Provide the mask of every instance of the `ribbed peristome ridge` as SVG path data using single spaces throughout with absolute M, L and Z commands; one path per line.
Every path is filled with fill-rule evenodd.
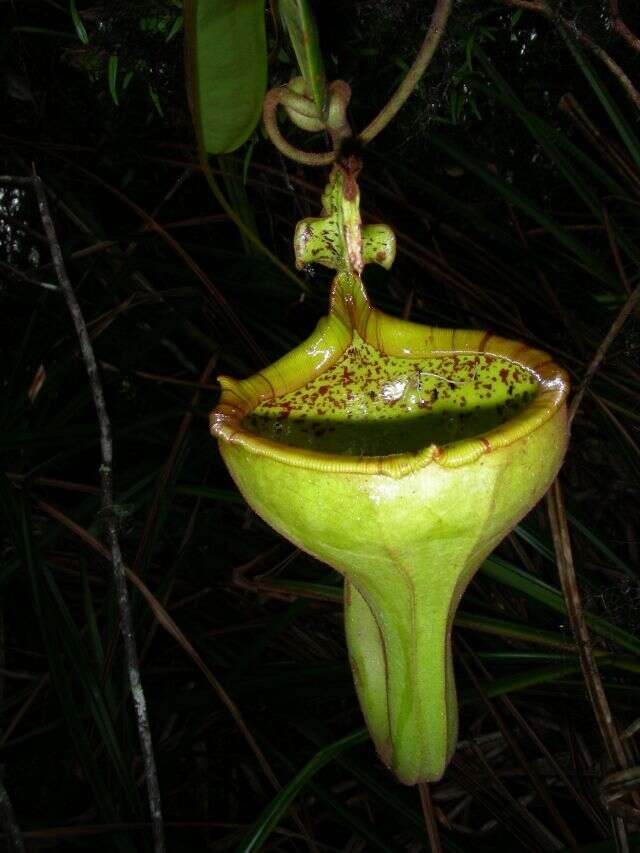
M 321 320 L 309 338 L 282 358 L 247 379 L 237 380 L 224 376 L 220 377 L 222 393 L 218 406 L 210 416 L 210 431 L 218 438 L 240 445 L 250 452 L 297 467 L 334 472 L 371 474 L 378 472 L 398 479 L 430 464 L 453 468 L 472 463 L 484 454 L 510 445 L 535 431 L 559 410 L 567 396 L 569 387 L 567 374 L 545 352 L 482 330 L 464 330 L 432 327 L 392 317 L 371 306 L 359 276 L 339 273 L 331 289 L 330 314 Z M 429 444 L 416 452 L 366 456 L 349 456 L 288 445 L 257 434 L 242 426 L 243 419 L 260 404 L 305 386 L 337 363 L 352 344 L 354 333 L 383 355 L 412 359 L 440 356 L 482 354 L 495 356 L 527 370 L 535 377 L 539 391 L 524 409 L 495 429 L 441 446 Z

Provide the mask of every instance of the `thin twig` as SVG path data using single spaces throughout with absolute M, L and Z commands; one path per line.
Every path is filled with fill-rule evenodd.
M 12 805 L 2 779 L 0 776 L 0 822 L 4 829 L 8 844 L 7 850 L 13 853 L 24 853 L 25 849 L 22 834 L 16 820 Z
M 38 682 L 13 717 L 11 721 L 2 734 L 0 738 L 0 749 L 3 749 L 9 742 L 13 733 L 23 718 L 24 718 L 42 689 L 49 683 L 49 675 L 45 674 Z
M 358 136 L 361 142 L 368 143 L 378 135 L 389 123 L 404 104 L 416 87 L 432 59 L 444 33 L 449 16 L 453 6 L 453 0 L 437 0 L 436 4 L 427 33 L 411 68 L 398 88 L 380 112 Z
M 141 574 L 140 569 L 143 563 L 146 550 L 152 538 L 159 514 L 162 497 L 171 477 L 179 451 L 193 421 L 194 413 L 201 397 L 199 387 L 194 394 L 189 407 L 182 419 L 179 429 L 170 451 L 169 456 L 157 480 L 153 499 L 145 522 L 132 569 L 137 574 Z M 218 353 L 214 353 L 209 359 L 199 378 L 200 383 L 206 382 L 218 359 Z
M 18 269 L 4 262 L 0 262 L 0 269 L 4 270 L 8 273 L 29 284 L 37 286 L 47 290 L 56 291 L 60 290 L 58 286 L 50 283 L 34 279 Z
M 566 518 L 560 484 L 557 478 L 547 496 L 547 502 L 553 540 L 561 585 L 566 603 L 568 616 L 577 645 L 585 680 L 605 745 L 610 754 L 612 762 L 624 765 L 627 761 L 622 748 L 614 745 L 621 742 L 614 725 L 608 701 L 604 692 L 584 612 L 573 561 L 572 548 Z
M 257 760 L 266 777 L 277 791 L 281 790 L 281 786 L 267 759 L 253 736 L 238 707 L 206 664 L 202 658 L 171 616 L 142 580 L 125 564 L 124 568 L 127 578 L 139 591 L 149 606 L 152 613 L 160 626 L 179 644 L 200 670 L 221 701 L 229 711 Z M 40 499 L 36 499 L 36 505 L 49 516 L 64 525 L 104 559 L 109 560 L 109 550 L 87 531 L 57 508 Z M 315 850 L 315 844 L 303 826 L 302 833 L 311 851 Z M 294 811 L 294 818 L 300 827 L 299 819 Z
M 552 816 L 569 847 L 573 851 L 578 851 L 578 844 L 567 822 L 557 808 L 545 785 L 532 765 L 528 760 L 518 740 L 495 705 L 488 696 L 470 665 L 465 659 L 461 658 L 463 665 L 487 709 L 495 721 L 503 736 L 505 741 L 529 778 L 534 788 Z M 491 681 L 491 676 L 466 643 L 462 642 L 470 657 L 472 657 L 484 677 Z M 552 842 L 552 846 L 558 849 L 563 846 L 542 823 L 538 822 L 537 826 L 548 836 L 547 840 Z M 524 809 L 528 820 L 530 817 L 528 810 Z M 510 708 L 503 700 L 502 704 Z
M 295 147 L 284 138 L 278 126 L 277 109 L 280 104 L 287 106 L 290 118 L 295 121 L 295 105 L 302 105 L 305 120 L 310 117 L 304 109 L 306 98 L 292 92 L 289 86 L 281 86 L 270 90 L 265 97 L 263 108 L 263 122 L 270 139 L 282 154 L 299 163 L 311 166 L 328 166 L 336 159 L 341 141 L 350 135 L 346 114 L 346 108 L 351 94 L 348 85 L 340 80 L 332 82 L 329 88 L 335 115 L 341 117 L 332 125 L 330 121 L 325 127 L 332 137 L 333 150 L 329 152 L 308 152 Z M 378 114 L 357 137 L 364 144 L 371 142 L 392 120 L 415 89 L 430 63 L 443 36 L 453 5 L 453 0 L 437 0 L 429 27 L 414 62 L 399 86 Z
M 629 758 L 619 733 L 603 686 L 584 611 L 573 560 L 572 548 L 560 482 L 556 479 L 547 496 L 548 511 L 560 580 L 570 623 L 578 647 L 580 662 L 587 691 L 611 765 L 615 769 L 626 769 L 629 765 Z M 640 799 L 639 795 L 632 793 L 634 801 Z
M 0 185 L 13 185 L 18 186 L 33 187 L 33 179 L 29 177 L 19 176 L 8 176 L 4 175 L 0 177 Z
M 564 783 L 567 789 L 575 798 L 602 838 L 606 838 L 606 828 L 600 815 L 591 802 L 583 794 L 579 792 L 574 783 L 569 777 L 561 764 L 549 750 L 525 717 L 520 712 L 509 695 L 505 694 L 500 698 L 501 703 L 511 714 L 515 722 L 520 728 L 532 741 L 538 748 L 548 762 L 550 767 L 554 769 L 558 776 Z M 488 676 L 486 669 L 480 662 L 476 660 L 483 674 Z
M 57 155 L 53 152 L 54 156 L 58 157 L 74 169 L 108 191 L 135 213 L 145 224 L 150 232 L 155 233 L 169 246 L 205 286 L 224 318 L 245 341 L 260 363 L 267 365 L 268 361 L 234 311 L 212 280 L 206 275 L 204 271 L 172 236 L 143 209 L 122 192 L 89 170 L 62 155 Z M 71 211 L 67 210 L 85 233 L 91 233 L 87 225 L 77 218 Z M 0 184 L 13 182 L 13 178 L 4 178 L 0 176 Z M 19 185 L 29 184 L 30 178 L 19 178 Z M 292 271 L 288 270 L 289 275 L 298 281 Z M 36 145 L 37 150 L 44 150 L 43 146 Z M 282 262 L 278 261 L 284 269 L 288 269 Z M 46 149 L 48 154 L 52 153 L 51 149 Z M 187 323 L 184 328 L 189 328 Z
M 626 273 L 618 244 L 616 240 L 609 213 L 605 204 L 602 205 L 603 219 L 611 252 L 613 257 L 623 286 L 628 295 L 632 292 L 631 286 L 628 277 Z
M 431 853 L 442 853 L 443 848 L 441 844 L 437 821 L 431 795 L 430 787 L 429 783 L 423 782 L 418 785 L 423 815 L 431 849 Z
M 634 105 L 640 110 L 640 93 L 628 76 L 618 63 L 585 33 L 577 28 L 571 21 L 561 16 L 547 5 L 543 0 L 505 0 L 506 5 L 513 7 L 536 12 L 542 15 L 554 23 L 567 35 L 575 39 L 594 54 L 610 71 L 617 79 Z
M 615 416 L 611 410 L 612 406 L 610 401 L 604 399 L 589 389 L 589 394 L 604 413 L 609 419 L 625 441 L 630 451 L 640 460 L 640 447 L 631 434 L 625 427 L 621 421 Z M 618 410 L 624 411 L 624 408 Z
M 613 30 L 625 40 L 633 50 L 640 53 L 640 38 L 634 33 L 630 29 L 625 23 L 620 14 L 618 0 L 609 0 L 609 6 L 611 14 L 611 22 Z
M 573 399 L 569 411 L 569 424 L 573 420 L 589 383 L 603 361 L 610 346 L 622 328 L 628 318 L 640 301 L 640 283 L 632 292 L 613 322 L 607 334 L 601 342 Z
M 106 530 L 117 596 L 126 662 L 135 710 L 146 779 L 155 853 L 164 853 L 165 849 L 160 793 L 145 695 L 141 681 L 124 565 L 118 536 L 113 497 L 113 447 L 111 427 L 95 356 L 85 321 L 66 270 L 61 249 L 50 212 L 43 184 L 39 176 L 35 174 L 32 178 L 0 178 L 0 183 L 30 184 L 34 189 L 42 222 L 48 241 L 57 278 L 73 321 L 87 372 L 98 419 L 101 455 L 100 476 L 102 495 L 102 519 Z
M 559 99 L 559 107 L 575 124 L 591 145 L 596 148 L 604 159 L 608 161 L 611 165 L 622 177 L 627 187 L 632 187 L 637 196 L 640 191 L 640 181 L 636 167 L 630 162 L 628 158 L 613 141 L 603 134 L 596 124 L 590 119 L 585 110 L 579 103 L 573 93 L 566 93 Z

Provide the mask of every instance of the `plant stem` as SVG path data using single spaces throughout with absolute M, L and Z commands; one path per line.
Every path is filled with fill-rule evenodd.
M 277 119 L 277 109 L 280 104 L 287 106 L 291 118 L 297 123 L 290 109 L 295 103 L 297 113 L 304 114 L 305 98 L 296 94 L 287 86 L 278 87 L 270 90 L 265 97 L 263 109 L 263 119 L 266 130 L 271 140 L 281 153 L 293 160 L 304 165 L 317 166 L 329 165 L 335 160 L 341 141 L 352 134 L 346 118 L 346 110 L 351 94 L 350 86 L 338 79 L 329 86 L 330 100 L 329 115 L 325 128 L 331 137 L 334 150 L 327 152 L 307 152 L 294 146 L 286 140 L 280 131 Z M 310 114 L 314 109 L 313 102 L 309 100 L 308 105 Z
M 614 767 L 624 769 L 629 767 L 629 758 L 619 734 L 602 682 L 582 604 L 582 600 L 575 571 L 572 548 L 560 482 L 556 479 L 547 496 L 547 505 L 560 579 L 569 619 L 579 652 L 580 660 L 586 687 L 601 735 L 611 763 Z
M 282 99 L 283 92 L 277 88 L 269 91 L 265 97 L 263 109 L 263 120 L 269 137 L 278 150 L 287 157 L 303 165 L 316 166 L 330 165 L 336 158 L 336 151 L 324 152 L 306 152 L 294 146 L 286 140 L 280 131 L 277 120 L 277 108 Z
M 7 842 L 7 849 L 15 853 L 24 853 L 25 849 L 22 834 L 16 820 L 12 805 L 2 779 L 0 777 L 0 821 L 8 837 Z
M 431 850 L 431 853 L 442 853 L 442 845 L 440 839 L 436 815 L 431 796 L 430 786 L 428 782 L 423 782 L 418 785 L 422 810 Z
M 626 24 L 620 15 L 619 4 L 618 0 L 609 0 L 609 7 L 612 17 L 611 21 L 612 27 L 616 33 L 622 37 L 633 50 L 640 53 L 640 39 Z
M 429 64 L 442 38 L 453 4 L 453 0 L 437 0 L 429 28 L 414 62 L 406 76 L 394 94 L 372 122 L 357 137 L 365 144 L 369 142 L 385 128 L 404 104 L 416 87 Z
M 431 61 L 440 42 L 453 6 L 453 0 L 436 0 L 436 4 L 427 33 L 411 68 L 396 91 L 374 119 L 357 137 L 364 144 L 371 141 L 387 126 L 404 104 L 416 87 Z M 263 112 L 263 120 L 268 134 L 271 140 L 281 153 L 298 163 L 311 166 L 322 166 L 329 165 L 335 161 L 340 140 L 348 134 L 344 131 L 332 135 L 335 149 L 329 152 L 306 152 L 294 146 L 286 140 L 280 131 L 277 120 L 277 106 L 290 96 L 290 90 L 284 86 L 270 90 L 265 97 Z M 344 82 L 339 80 L 330 85 L 330 89 L 339 86 L 349 89 Z
M 32 178 L 20 179 L 1 177 L 0 184 L 9 183 L 32 186 L 36 195 L 40 215 L 50 249 L 56 275 L 74 324 L 88 376 L 99 425 L 101 457 L 100 474 L 102 498 L 102 519 L 107 533 L 117 597 L 128 676 L 135 709 L 146 779 L 155 853 L 165 853 L 165 846 L 160 794 L 154 752 L 145 696 L 141 681 L 123 558 L 119 541 L 113 498 L 113 447 L 111 427 L 95 356 L 85 321 L 66 270 L 61 249 L 50 212 L 43 184 L 39 176 L 34 174 Z
M 304 291 L 308 291 L 307 285 L 302 281 L 272 252 L 266 246 L 261 240 L 242 220 L 227 200 L 214 177 L 208 162 L 208 155 L 199 143 L 198 147 L 200 168 L 214 196 L 227 215 L 234 223 L 243 235 L 287 277 Z

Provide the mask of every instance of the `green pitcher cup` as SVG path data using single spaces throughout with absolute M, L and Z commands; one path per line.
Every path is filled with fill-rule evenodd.
M 566 374 L 546 353 L 484 331 L 435 328 L 394 318 L 371 307 L 360 276 L 369 261 L 389 268 L 395 255 L 395 239 L 387 225 L 361 225 L 355 167 L 349 163 L 335 166 L 323 198 L 323 216 L 299 222 L 294 242 L 299 266 L 314 261 L 336 269 L 328 313 L 307 340 L 275 363 L 243 381 L 221 376 L 222 398 L 211 416 L 211 428 L 230 473 L 249 505 L 282 536 L 344 575 L 345 626 L 350 662 L 362 711 L 379 756 L 403 784 L 439 780 L 449 763 L 457 742 L 458 716 L 450 633 L 461 595 L 484 559 L 546 492 L 560 468 L 569 436 L 565 403 L 569 388 Z

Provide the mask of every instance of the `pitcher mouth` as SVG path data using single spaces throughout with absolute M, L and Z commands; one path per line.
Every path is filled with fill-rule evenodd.
M 243 381 L 221 376 L 222 395 L 210 418 L 210 432 L 220 440 L 292 466 L 321 471 L 404 476 L 432 463 L 451 469 L 472 463 L 483 455 L 510 445 L 531 434 L 560 410 L 569 390 L 568 375 L 544 352 L 485 331 L 440 329 L 395 319 L 375 309 L 359 293 L 362 309 L 345 324 L 343 311 L 333 309 L 308 340 L 279 361 Z

